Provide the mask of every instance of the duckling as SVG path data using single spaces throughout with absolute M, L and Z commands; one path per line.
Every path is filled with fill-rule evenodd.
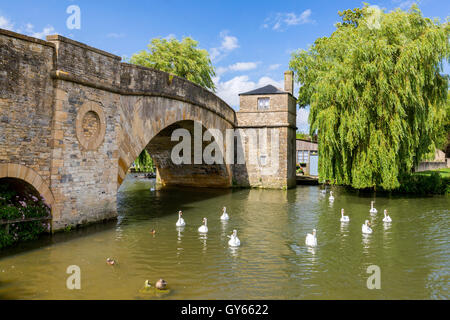
M 155 287 L 160 290 L 162 290 L 166 289 L 167 283 L 164 279 L 160 278 L 162 279 L 160 279 L 156 282 Z

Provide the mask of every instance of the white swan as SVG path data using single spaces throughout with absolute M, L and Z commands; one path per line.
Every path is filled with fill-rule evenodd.
M 341 216 L 340 221 L 343 222 L 349 222 L 350 220 L 348 216 L 344 216 L 344 210 L 342 207 L 341 212 Z
M 226 211 L 226 207 L 223 207 L 223 213 L 220 218 L 220 220 L 224 221 L 229 220 L 229 216 L 227 212 Z
M 369 220 L 365 220 L 365 224 L 362 225 L 362 233 L 370 234 L 372 233 L 372 229 L 369 226 Z
M 334 201 L 335 197 L 334 199 L 333 193 L 331 190 L 330 193 L 329 201 Z
M 176 223 L 176 226 L 179 227 L 185 226 L 186 224 L 184 220 L 181 216 L 182 216 L 182 212 L 181 209 L 178 213 L 179 217 Z
M 386 222 L 392 222 L 392 220 L 388 214 L 387 216 L 387 211 L 385 208 L 384 212 L 384 216 L 383 221 Z
M 377 209 L 375 207 L 374 209 L 373 203 L 374 205 L 374 201 L 371 201 L 371 206 L 370 213 L 377 213 Z
M 207 222 L 207 218 L 205 218 L 207 217 L 203 218 L 203 223 L 198 229 L 199 232 L 202 233 L 207 233 L 208 231 Z
M 317 239 L 315 235 L 316 235 L 316 229 L 313 229 L 313 233 L 311 234 L 308 233 L 305 240 L 306 245 L 315 247 L 316 245 L 317 247 Z
M 323 189 L 322 188 L 321 193 L 325 195 L 327 192 L 327 187 L 325 184 L 325 189 Z
M 229 246 L 235 247 L 240 246 L 240 241 L 238 237 L 237 236 L 237 230 L 233 230 L 233 232 L 231 236 L 227 236 L 231 239 L 228 242 Z

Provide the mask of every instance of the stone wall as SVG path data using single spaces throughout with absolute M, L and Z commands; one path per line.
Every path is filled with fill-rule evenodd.
M 51 150 L 52 146 L 51 131 L 51 123 L 53 115 L 53 98 L 54 92 L 52 80 L 50 74 L 53 69 L 53 59 L 54 45 L 44 41 L 20 35 L 0 29 L 0 164 L 12 163 L 29 167 L 42 177 L 46 184 L 50 184 Z
M 206 129 L 212 128 L 219 129 L 225 136 L 225 130 L 234 128 L 236 121 L 235 111 L 211 92 L 180 78 L 159 71 L 123 63 L 119 57 L 60 36 L 49 36 L 46 41 L 39 40 L 0 29 L 0 177 L 13 177 L 27 181 L 48 198 L 52 206 L 53 230 L 116 217 L 116 197 L 117 191 L 130 165 L 144 148 L 150 151 L 157 163 L 158 179 L 163 186 L 176 185 L 231 187 L 231 167 L 227 165 L 186 165 L 176 166 L 170 163 L 171 140 L 169 131 L 177 127 L 198 122 Z

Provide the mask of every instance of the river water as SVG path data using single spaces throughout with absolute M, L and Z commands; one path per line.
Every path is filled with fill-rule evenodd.
M 318 186 L 301 186 L 287 191 L 248 189 L 229 190 L 209 189 L 178 189 L 150 191 L 155 182 L 129 175 L 119 190 L 118 201 L 119 220 L 50 236 L 0 252 L 0 299 L 449 299 L 450 257 L 449 229 L 450 196 L 416 197 L 359 196 L 338 188 L 334 189 L 335 202 L 331 205 Z M 152 284 L 162 277 L 167 281 L 171 290 L 169 294 L 162 297 L 139 292 L 147 278 Z M 80 266 L 81 290 L 67 290 L 67 267 L 73 265 Z M 374 275 L 366 272 L 370 265 L 379 266 L 381 289 L 368 289 L 367 280 Z M 305 245 L 305 235 L 317 228 L 318 246 L 313 250 Z M 237 229 L 242 245 L 236 249 L 229 248 L 227 235 Z M 360 228 L 367 218 L 372 222 L 373 234 L 364 237 Z M 175 224 L 180 208 L 187 225 L 183 230 L 177 230 Z M 223 205 L 227 207 L 231 220 L 223 224 L 219 219 Z M 209 231 L 207 235 L 200 235 L 197 230 L 207 216 Z M 350 218 L 350 223 L 342 224 L 339 220 L 341 207 Z M 389 224 L 382 223 L 383 211 L 386 207 L 393 221 Z M 371 199 L 376 201 L 377 215 L 369 214 Z M 105 262 L 108 257 L 114 258 L 118 263 L 112 267 Z M 153 229 L 157 231 L 153 236 L 149 231 Z

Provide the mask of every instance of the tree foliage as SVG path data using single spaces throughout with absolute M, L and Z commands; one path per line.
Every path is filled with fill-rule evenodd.
M 166 39 L 154 38 L 148 46 L 148 50 L 143 50 L 133 55 L 130 59 L 130 63 L 152 68 L 167 72 L 186 79 L 203 87 L 215 91 L 215 87 L 212 78 L 216 75 L 210 59 L 209 54 L 206 50 L 197 48 L 198 42 L 186 36 L 181 42 L 174 38 Z
M 319 172 L 321 180 L 327 180 L 335 184 L 350 185 L 356 188 L 366 188 L 380 186 L 388 191 L 399 186 L 399 178 L 411 171 L 415 164 L 430 154 L 434 154 L 435 145 L 441 142 L 444 123 L 448 117 L 446 106 L 448 85 L 448 76 L 441 74 L 443 61 L 449 58 L 449 24 L 423 17 L 416 4 L 406 12 L 399 9 L 388 13 L 366 5 L 362 8 L 340 12 L 342 23 L 336 24 L 336 29 L 331 36 L 317 39 L 308 51 L 302 50 L 294 53 L 289 66 L 295 73 L 300 85 L 298 102 L 301 108 L 310 105 L 309 119 L 311 134 L 317 132 L 319 143 Z
M 141 172 L 154 172 L 154 164 L 152 159 L 150 155 L 147 151 L 148 150 L 144 149 L 135 161 L 135 165 L 136 171 Z

